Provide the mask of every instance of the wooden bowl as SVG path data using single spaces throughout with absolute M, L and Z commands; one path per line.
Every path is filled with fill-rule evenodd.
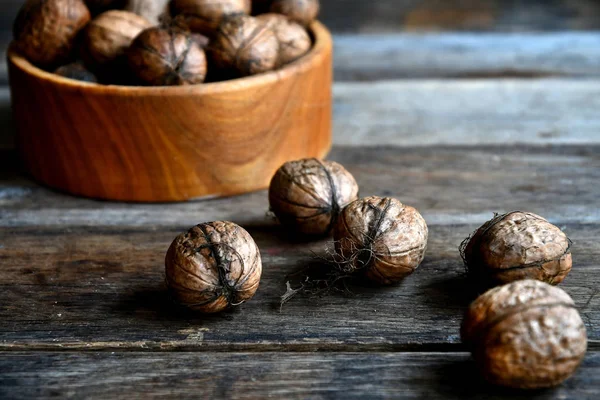
M 329 33 L 321 23 L 314 23 L 311 28 L 315 43 L 312 50 L 305 56 L 280 70 L 242 79 L 192 86 L 170 87 L 137 87 L 107 86 L 70 80 L 38 69 L 11 49 L 8 58 L 13 109 L 17 132 L 18 147 L 26 167 L 34 178 L 48 185 L 74 194 L 97 198 L 128 201 L 179 201 L 202 197 L 234 195 L 266 188 L 277 168 L 287 161 L 307 157 L 325 157 L 331 145 L 331 127 L 332 41 Z

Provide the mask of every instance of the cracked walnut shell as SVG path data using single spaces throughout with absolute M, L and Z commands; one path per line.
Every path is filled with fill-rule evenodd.
M 530 389 L 556 386 L 572 375 L 584 358 L 587 346 L 587 338 L 585 326 L 570 296 L 561 289 L 536 280 L 522 280 L 489 290 L 474 301 L 465 316 L 461 329 L 461 337 L 464 344 L 468 346 L 477 365 L 486 380 L 494 384 L 515 388 L 525 388 Z
M 216 313 L 232 306 L 236 306 L 252 298 L 258 288 L 262 271 L 261 257 L 258 247 L 248 232 L 232 222 L 218 221 L 198 225 L 177 237 L 171 245 L 167 253 L 165 262 L 166 270 L 166 282 L 175 300 L 180 304 L 204 313 Z

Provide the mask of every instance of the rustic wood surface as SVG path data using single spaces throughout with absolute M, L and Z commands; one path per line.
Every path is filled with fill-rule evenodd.
M 247 353 L 169 353 L 107 352 L 78 354 L 69 352 L 48 352 L 35 354 L 18 352 L 0 354 L 0 370 L 11 369 L 0 377 L 0 397 L 21 398 L 165 398 L 202 398 L 263 399 L 268 392 L 271 398 L 302 399 L 375 399 L 392 398 L 415 399 L 530 399 L 535 400 L 558 399 L 586 399 L 598 393 L 591 388 L 600 386 L 600 355 L 593 353 L 586 358 L 579 373 L 557 389 L 529 392 L 501 389 L 489 386 L 477 378 L 477 373 L 466 354 L 462 353 Z
M 595 399 L 600 397 L 599 367 L 600 363 L 600 212 L 598 208 L 600 169 L 599 101 L 597 33 L 565 34 L 488 35 L 490 50 L 477 35 L 402 35 L 370 37 L 342 36 L 337 45 L 336 73 L 341 80 L 370 80 L 334 84 L 334 149 L 329 157 L 344 164 L 357 178 L 363 195 L 391 195 L 420 210 L 430 226 L 430 245 L 423 265 L 399 285 L 381 289 L 356 283 L 349 294 L 296 298 L 280 309 L 279 300 L 290 272 L 317 263 L 314 256 L 326 250 L 328 240 L 307 242 L 289 236 L 267 215 L 268 203 L 265 191 L 230 198 L 171 204 L 112 203 L 72 197 L 46 188 L 32 181 L 18 166 L 7 91 L 0 92 L 0 398 L 228 397 L 233 398 L 474 398 Z M 566 231 L 573 241 L 574 269 L 561 286 L 573 297 L 584 319 L 590 340 L 587 358 L 575 376 L 556 389 L 534 392 L 508 391 L 481 383 L 457 333 L 465 307 L 475 295 L 466 280 L 457 248 L 462 239 L 494 213 L 517 209 L 538 212 Z M 164 286 L 164 254 L 173 237 L 197 222 L 226 218 L 244 225 L 255 238 L 263 253 L 264 271 L 257 297 L 235 310 L 209 317 L 194 314 L 171 305 Z M 594 2 L 552 2 L 549 8 L 584 7 L 593 15 Z M 398 49 L 383 63 L 374 61 L 388 46 Z M 351 43 L 360 43 L 362 58 L 351 60 Z M 403 53 L 416 55 L 404 63 Z M 407 77 L 419 79 L 380 81 Z M 525 3 L 509 2 L 512 8 Z

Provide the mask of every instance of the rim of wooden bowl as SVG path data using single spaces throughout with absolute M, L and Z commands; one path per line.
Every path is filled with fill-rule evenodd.
M 318 60 L 325 55 L 332 45 L 331 35 L 325 26 L 316 20 L 310 25 L 310 30 L 314 39 L 314 44 L 309 52 L 297 60 L 280 69 L 252 76 L 225 81 L 183 86 L 134 86 L 106 85 L 84 82 L 63 77 L 43 70 L 32 64 L 22 56 L 11 46 L 8 51 L 7 58 L 10 63 L 25 73 L 38 79 L 53 84 L 62 86 L 64 89 L 83 90 L 90 93 L 96 94 L 143 95 L 169 95 L 173 96 L 182 95 L 218 93 L 247 89 L 277 82 L 311 68 Z

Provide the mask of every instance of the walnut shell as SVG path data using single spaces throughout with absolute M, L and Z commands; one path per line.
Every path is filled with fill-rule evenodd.
M 515 388 L 525 388 L 530 389 L 556 386 L 572 375 L 583 359 L 587 348 L 587 338 L 585 326 L 572 300 L 567 293 L 560 289 L 536 280 L 523 280 L 489 290 L 474 301 L 466 314 L 461 329 L 461 339 L 471 350 L 473 357 L 485 379 L 494 384 Z
M 154 26 L 159 25 L 165 17 L 169 16 L 169 6 L 170 0 L 128 0 L 124 8 L 126 10 L 134 13 L 145 18 L 147 20 Z
M 279 43 L 275 34 L 266 24 L 254 17 L 246 16 L 227 19 L 220 25 L 217 33 L 209 45 L 208 49 L 213 63 L 219 69 L 230 71 L 238 76 L 247 76 L 269 71 L 275 68 L 279 55 Z
M 336 162 L 319 160 L 314 158 L 288 162 L 278 169 L 271 181 L 269 191 L 269 200 L 271 208 L 282 224 L 302 234 L 315 235 L 323 235 L 330 232 L 341 211 L 345 206 L 358 198 L 358 186 L 353 176 L 342 166 Z
M 191 34 L 171 29 L 151 28 L 141 33 L 134 41 L 128 51 L 128 60 L 132 73 L 142 82 L 149 85 L 162 86 L 201 84 L 205 80 L 207 69 L 207 64 L 204 50 L 198 45 L 197 40 Z
M 14 23 L 13 30 L 16 48 L 32 63 L 45 68 L 53 69 L 57 66 L 67 63 L 71 60 L 77 34 L 89 21 L 91 17 L 90 13 L 83 0 L 28 0 L 21 8 Z
M 299 23 L 306 26 L 313 22 L 318 16 L 320 9 L 320 4 L 319 0 L 273 0 L 269 12 L 282 14 Z
M 231 222 L 217 221 L 198 225 L 177 237 L 170 246 L 166 256 L 166 282 L 174 298 L 177 302 L 194 310 L 206 313 L 217 313 L 229 307 L 238 305 L 252 298 L 258 288 L 262 271 L 260 252 L 256 244 L 248 232 L 241 227 Z
M 90 22 L 83 35 L 83 40 L 82 57 L 88 67 L 94 71 L 106 74 L 110 74 L 113 70 L 121 68 L 121 65 L 113 65 L 121 62 L 127 50 L 135 38 L 144 30 L 152 26 L 150 22 L 144 18 L 131 12 L 120 10 L 111 10 L 99 15 Z
M 486 223 L 461 245 L 461 253 L 470 274 L 479 284 L 488 286 L 506 283 L 522 279 L 536 279 L 555 285 L 563 281 L 572 268 L 571 243 L 567 236 L 557 227 L 538 215 L 524 212 L 513 212 L 508 214 L 498 216 Z
M 287 64 L 305 55 L 310 49 L 312 45 L 312 41 L 308 33 L 304 27 L 280 14 L 269 13 L 261 15 L 256 18 L 266 23 L 274 32 L 279 42 L 279 51 L 277 67 Z
M 251 10 L 251 3 L 247 0 L 172 0 L 171 5 L 171 13 L 182 25 L 182 19 L 189 30 L 193 32 L 199 33 L 210 36 L 215 33 L 222 21 L 233 16 L 244 15 L 249 15 Z
M 78 62 L 62 66 L 55 70 L 54 73 L 63 77 L 67 78 L 86 82 L 91 83 L 97 83 L 98 81 L 97 77 L 91 72 L 85 68 L 85 66 Z
M 428 235 L 428 228 L 426 222 L 418 211 L 412 207 L 405 205 L 393 198 L 383 198 L 374 196 L 358 200 L 345 207 L 334 227 L 334 236 L 336 252 L 341 255 L 348 264 L 351 272 L 362 271 L 368 279 L 380 284 L 390 284 L 397 283 L 410 274 L 418 267 L 423 260 L 427 245 Z

